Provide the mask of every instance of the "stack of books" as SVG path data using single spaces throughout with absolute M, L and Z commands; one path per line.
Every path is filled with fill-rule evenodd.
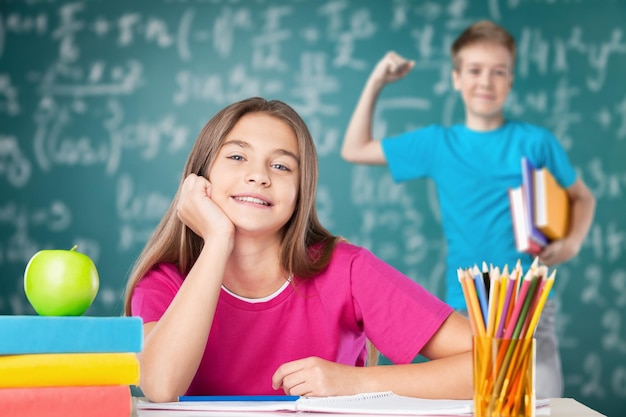
M 137 353 L 141 351 L 143 343 L 142 320 L 137 317 L 115 317 L 15 316 L 0 316 L 0 415 L 4 417 L 83 417 L 87 416 L 118 417 L 127 417 L 131 415 L 132 402 L 130 386 L 139 384 L 139 365 Z
M 563 238 L 567 232 L 569 224 L 569 200 L 566 190 L 561 187 L 547 168 L 536 168 L 527 158 L 523 157 L 521 161 L 522 171 L 522 183 L 519 187 L 508 189 L 509 197 L 516 247 L 518 251 L 534 255 L 538 255 L 549 242 Z

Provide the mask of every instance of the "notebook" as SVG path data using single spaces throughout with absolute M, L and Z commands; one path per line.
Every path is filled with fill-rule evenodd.
M 296 397 L 291 401 L 273 401 L 269 399 L 261 401 L 247 400 L 236 401 L 208 400 L 212 397 L 204 397 L 207 401 L 185 401 L 162 403 L 154 403 L 140 399 L 137 405 L 138 417 L 161 415 L 165 416 L 182 415 L 181 411 L 187 412 L 192 411 L 194 416 L 209 415 L 217 415 L 212 413 L 229 411 L 229 415 L 249 415 L 253 412 L 304 412 L 334 414 L 342 415 L 347 414 L 372 415 L 419 416 L 472 415 L 473 404 L 472 400 L 424 399 L 397 395 L 392 392 L 376 392 L 345 396 L 321 397 Z M 538 401 L 537 406 L 549 405 L 548 400 Z M 172 413 L 164 413 L 167 409 Z
M 437 400 L 400 396 L 390 392 L 376 392 L 345 396 L 323 397 L 298 397 L 291 401 L 254 400 L 248 401 L 213 401 L 206 397 L 207 401 L 184 401 L 164 403 L 154 403 L 142 400 L 138 401 L 137 408 L 138 412 L 142 410 L 174 410 L 197 411 L 221 411 L 310 412 L 348 414 L 425 415 L 471 414 L 472 400 Z

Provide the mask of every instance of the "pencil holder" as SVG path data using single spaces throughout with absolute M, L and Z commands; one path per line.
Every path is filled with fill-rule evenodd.
M 473 337 L 473 346 L 474 417 L 535 417 L 535 338 L 519 339 L 501 339 L 490 337 Z

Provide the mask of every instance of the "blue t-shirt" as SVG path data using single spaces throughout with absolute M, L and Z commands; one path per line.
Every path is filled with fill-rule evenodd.
M 508 121 L 497 129 L 485 132 L 473 131 L 460 124 L 447 128 L 437 124 L 382 140 L 382 147 L 394 181 L 403 181 L 419 178 L 431 178 L 436 186 L 441 211 L 442 225 L 447 244 L 446 273 L 446 302 L 456 309 L 466 309 L 456 270 L 486 263 L 502 268 L 506 263 L 510 271 L 519 258 L 525 271 L 531 266 L 533 256 L 516 251 L 507 189 L 519 186 L 522 182 L 521 167 L 521 157 L 525 155 L 536 168 L 547 167 L 564 189 L 574 184 L 577 175 L 569 160 L 565 151 L 556 138 L 546 129 L 523 122 Z

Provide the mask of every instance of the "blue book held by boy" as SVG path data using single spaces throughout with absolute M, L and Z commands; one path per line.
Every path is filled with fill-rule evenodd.
M 140 317 L 109 317 L 73 316 L 1 315 L 0 320 L 0 355 L 34 354 L 49 353 L 90 353 L 141 352 L 143 344 L 143 324 Z

